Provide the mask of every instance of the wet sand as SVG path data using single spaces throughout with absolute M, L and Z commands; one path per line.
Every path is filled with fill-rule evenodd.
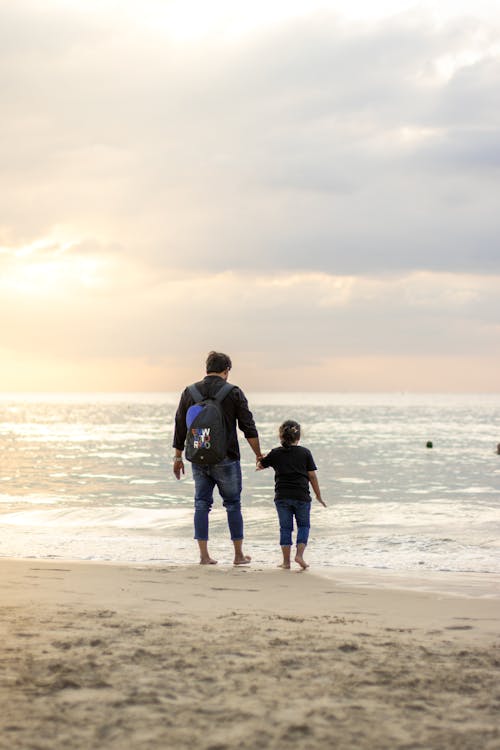
M 4 559 L 0 561 L 0 659 L 0 747 L 10 750 L 55 750 L 195 748 L 213 750 L 283 748 L 365 750 L 498 750 L 500 743 L 500 599 L 472 598 L 390 588 L 387 584 L 354 585 L 340 575 L 330 580 L 307 572 L 221 566 L 152 567 Z

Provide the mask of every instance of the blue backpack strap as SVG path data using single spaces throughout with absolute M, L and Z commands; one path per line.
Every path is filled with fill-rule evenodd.
M 220 403 L 221 403 L 224 399 L 235 386 L 227 382 L 226 382 L 217 393 L 214 398 L 214 399 Z
M 195 403 L 198 403 L 204 400 L 204 398 L 198 389 L 195 384 L 193 384 L 187 387 Z

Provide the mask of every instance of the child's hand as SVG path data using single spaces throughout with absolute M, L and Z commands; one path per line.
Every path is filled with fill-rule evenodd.
M 261 459 L 264 458 L 265 454 L 259 455 L 261 456 L 256 457 L 256 471 L 259 471 L 264 470 L 265 467 L 261 465 Z

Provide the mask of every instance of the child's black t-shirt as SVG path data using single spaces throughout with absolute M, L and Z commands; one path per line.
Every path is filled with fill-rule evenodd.
M 308 472 L 317 470 L 311 451 L 302 445 L 291 446 L 274 448 L 264 457 L 259 461 L 264 468 L 271 467 L 275 469 L 275 500 L 283 499 L 311 501 Z

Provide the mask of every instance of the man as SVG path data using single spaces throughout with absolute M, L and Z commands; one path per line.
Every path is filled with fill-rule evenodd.
M 213 489 L 217 486 L 227 513 L 228 524 L 234 548 L 234 565 L 248 564 L 251 558 L 243 553 L 243 521 L 240 502 L 242 483 L 239 447 L 236 426 L 242 431 L 258 461 L 261 456 L 258 434 L 252 414 L 249 409 L 247 400 L 240 388 L 234 386 L 223 400 L 221 406 L 226 427 L 226 457 L 219 463 L 208 465 L 192 464 L 193 477 L 195 485 L 195 504 L 194 521 L 195 537 L 199 546 L 201 564 L 214 564 L 218 562 L 211 558 L 208 551 L 208 516 L 213 503 Z M 206 377 L 194 385 L 203 397 L 214 397 L 227 381 L 232 364 L 230 357 L 223 353 L 213 351 L 208 354 L 206 362 Z M 182 392 L 175 418 L 175 428 L 173 446 L 175 450 L 173 472 L 178 480 L 184 472 L 183 453 L 187 432 L 186 415 L 188 410 L 195 402 L 188 387 Z

